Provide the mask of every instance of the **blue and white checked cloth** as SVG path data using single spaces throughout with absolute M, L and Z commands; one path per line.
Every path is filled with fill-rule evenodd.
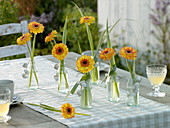
M 35 106 L 27 105 L 30 107 L 37 111 L 38 111 L 72 128 L 170 128 L 170 107 L 160 103 L 147 99 L 143 97 L 140 97 L 140 107 L 128 107 L 125 102 L 126 98 L 126 92 L 123 90 L 121 90 L 121 100 L 119 103 L 115 103 L 107 101 L 107 89 L 100 87 L 95 86 L 93 89 L 93 108 L 88 110 L 84 110 L 80 108 L 79 102 L 80 98 L 76 95 L 70 95 L 66 101 L 72 104 L 75 108 L 76 112 L 90 114 L 93 116 L 84 116 L 76 115 L 75 118 L 69 119 L 64 119 L 61 115 L 61 113 L 57 113 L 45 110 Z M 43 103 L 60 109 L 61 105 L 64 103 L 63 100 L 66 96 L 65 94 L 61 94 L 57 92 L 57 82 L 53 80 L 55 72 L 54 67 L 55 63 L 49 61 L 42 57 L 35 57 L 35 58 L 39 73 L 40 89 L 34 91 L 27 89 L 27 81 L 23 79 L 21 75 L 23 71 L 22 64 L 28 61 L 27 59 L 14 60 L 10 61 L 4 61 L 0 62 L 1 69 L 0 79 L 12 79 L 15 83 L 15 92 L 22 96 L 24 98 L 24 102 L 35 103 Z M 67 69 L 69 75 L 69 82 L 72 86 L 81 76 L 76 77 L 78 73 L 70 69 Z

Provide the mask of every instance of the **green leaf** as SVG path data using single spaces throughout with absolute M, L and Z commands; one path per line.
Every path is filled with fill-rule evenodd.
M 55 109 L 55 108 L 44 104 L 40 104 L 42 108 L 43 107 L 47 107 L 48 108 Z
M 107 42 L 107 46 L 108 48 L 112 48 L 110 40 L 109 33 L 108 23 L 108 19 L 107 18 L 106 26 L 106 30 Z
M 80 80 L 81 81 L 85 81 L 89 79 L 90 79 L 91 75 L 90 77 L 90 73 L 85 73 L 87 74 L 84 74 Z
M 35 106 L 39 106 L 41 105 L 30 103 L 26 103 L 29 105 Z
M 73 2 L 72 2 L 76 7 L 80 13 L 83 18 L 84 16 L 81 10 L 77 5 L 78 4 L 76 4 Z
M 95 62 L 98 62 L 97 54 L 95 54 L 94 59 Z
M 101 33 L 97 47 L 96 52 L 94 56 L 96 56 L 99 50 L 99 49 L 101 46 L 103 42 L 107 37 L 107 35 L 105 35 L 105 34 L 107 30 L 107 29 L 105 30 Z M 113 25 L 111 28 L 109 26 L 108 29 L 108 34 L 112 31 L 115 26 L 119 23 L 120 19 L 118 19 Z M 110 31 L 109 29 L 110 28 Z
M 62 39 L 62 43 L 66 45 L 67 33 L 67 21 L 68 23 L 67 16 L 65 22 L 64 26 Z
M 76 90 L 79 85 L 77 82 L 73 87 L 70 92 L 72 94 L 74 94 Z
M 114 75 L 114 74 L 116 71 L 116 66 L 115 65 L 111 67 L 109 74 L 109 76 Z

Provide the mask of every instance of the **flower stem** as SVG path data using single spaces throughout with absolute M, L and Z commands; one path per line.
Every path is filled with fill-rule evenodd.
M 92 81 L 94 82 L 98 80 L 99 79 L 98 76 L 98 68 L 96 67 L 95 66 L 92 70 Z
M 112 59 L 110 61 L 110 65 L 111 67 L 109 68 L 116 70 L 112 73 L 114 74 L 110 74 L 112 75 L 111 78 L 113 76 L 114 83 L 112 84 L 114 84 L 114 88 L 117 96 L 120 97 L 120 93 L 119 88 L 117 83 L 117 79 L 116 76 L 117 78 L 116 68 L 116 64 L 114 56 L 112 56 Z
M 117 97 L 120 97 L 120 94 L 118 84 L 116 80 L 114 83 L 114 86 Z
M 82 54 L 81 45 L 80 47 L 80 42 L 78 40 L 78 46 L 80 54 Z
M 34 65 L 34 54 L 35 46 L 36 34 L 34 34 L 33 44 L 32 48 L 31 59 L 31 73 L 30 71 L 31 75 L 33 71 L 36 81 L 37 85 L 38 85 L 38 77 L 37 77 Z M 31 81 L 32 79 L 32 74 L 31 76 Z M 29 85 L 29 87 L 30 87 L 30 86 Z
M 87 23 L 85 23 L 87 33 L 90 46 L 92 53 L 93 58 L 94 56 L 94 47 L 93 40 L 91 32 Z
M 85 100 L 84 98 L 85 102 L 85 106 L 88 106 L 88 88 L 86 86 L 84 89 L 84 93 L 85 97 L 84 96 Z
M 64 60 L 60 60 L 60 72 L 59 70 L 60 74 L 60 77 L 59 75 L 60 79 L 60 83 L 58 87 L 58 90 L 60 90 L 60 87 L 62 83 L 62 74 L 64 76 L 65 84 L 65 88 L 68 89 L 69 87 L 68 80 L 67 79 L 66 72 L 64 70 Z
M 63 69 L 62 65 L 63 67 L 62 60 L 60 60 L 60 66 L 59 75 L 60 79 L 59 77 L 59 84 L 58 89 L 59 91 L 62 83 L 62 67 Z

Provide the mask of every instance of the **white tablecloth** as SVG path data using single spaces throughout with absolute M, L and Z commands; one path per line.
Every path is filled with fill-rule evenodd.
M 61 115 L 61 113 L 57 113 L 45 110 L 35 106 L 26 105 L 33 109 L 42 113 L 72 128 L 170 128 L 170 107 L 163 104 L 152 101 L 143 97 L 140 97 L 140 107 L 128 107 L 125 102 L 126 98 L 126 92 L 123 90 L 121 90 L 121 101 L 118 103 L 114 103 L 107 101 L 107 89 L 100 87 L 95 86 L 93 89 L 93 108 L 88 110 L 84 110 L 80 108 L 79 102 L 80 98 L 76 95 L 69 96 L 66 102 L 70 103 L 76 108 L 76 112 L 90 114 L 93 116 L 84 116 L 76 115 L 76 117 L 71 119 L 64 119 Z M 12 79 L 15 83 L 15 93 L 19 94 L 23 99 L 24 97 L 24 102 L 35 103 L 43 103 L 60 109 L 61 105 L 64 103 L 63 100 L 66 95 L 57 92 L 57 82 L 53 79 L 56 71 L 53 67 L 54 67 L 55 63 L 49 61 L 44 58 L 39 56 L 40 57 L 35 57 L 36 62 L 39 73 L 40 89 L 36 90 L 29 90 L 27 86 L 27 80 L 22 78 L 23 69 L 22 65 L 29 60 L 27 59 L 21 59 L 17 60 L 5 61 L 0 62 L 0 79 Z M 69 82 L 71 86 L 80 78 L 80 74 L 77 78 L 78 73 L 71 69 L 67 69 L 69 75 Z

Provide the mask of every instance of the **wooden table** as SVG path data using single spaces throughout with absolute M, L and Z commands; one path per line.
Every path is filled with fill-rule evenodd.
M 42 114 L 31 109 L 21 104 L 12 106 L 11 107 L 9 114 L 12 118 L 8 123 L 0 123 L 0 128 L 66 128 L 67 126 Z M 161 86 L 161 90 L 165 92 L 166 94 L 167 95 L 163 98 L 156 98 L 147 96 L 147 93 L 151 92 L 152 90 L 150 86 L 148 85 L 150 84 L 147 78 L 142 77 L 142 80 L 140 88 L 140 95 L 147 98 L 170 106 L 170 87 L 166 85 Z M 75 66 L 75 61 L 76 59 L 79 55 L 75 53 L 71 52 L 70 52 L 66 58 L 65 63 L 66 63 L 66 67 L 68 67 L 76 71 Z M 125 89 L 127 80 L 129 77 L 129 73 L 126 71 L 119 69 L 118 70 L 118 74 L 122 75 L 121 76 L 121 80 L 120 82 L 121 88 Z M 46 55 L 48 56 L 43 56 L 47 59 L 54 62 L 58 62 L 59 61 L 50 55 Z M 103 73 L 104 75 L 104 72 Z

